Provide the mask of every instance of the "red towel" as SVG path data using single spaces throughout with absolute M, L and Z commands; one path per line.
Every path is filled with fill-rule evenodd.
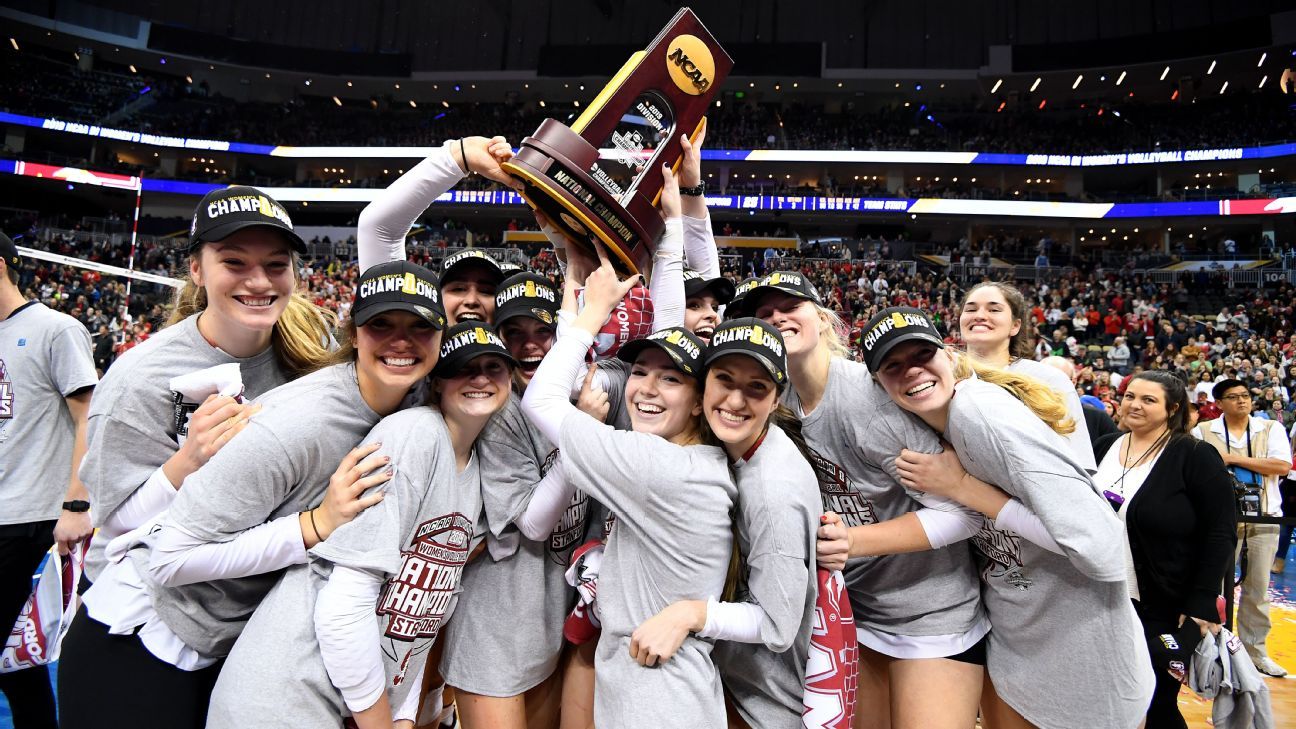
M 824 569 L 817 569 L 818 594 L 805 678 L 803 726 L 809 729 L 850 729 L 853 720 L 858 679 L 858 646 L 852 611 L 841 572 L 830 572 Z

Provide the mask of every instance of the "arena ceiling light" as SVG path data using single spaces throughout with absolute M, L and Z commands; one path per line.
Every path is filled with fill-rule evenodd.
M 1120 86 L 1126 78 L 1127 73 L 1126 71 L 1122 71 L 1119 76 L 1114 85 Z
M 1034 92 L 1038 88 L 1042 81 L 1042 77 L 1037 77 L 1033 83 L 1030 88 L 1030 92 Z
M 1267 58 L 1267 52 L 1263 52 L 1257 64 L 1257 68 L 1262 67 L 1264 63 Z
M 12 46 L 15 51 L 19 51 L 20 49 L 18 43 L 14 37 L 10 37 L 9 39 Z
M 1268 75 L 1264 75 L 1258 85 L 1257 89 L 1262 89 L 1267 81 L 1268 77 Z
M 1076 78 L 1071 87 L 1074 91 L 1081 83 L 1084 77 L 1082 73 L 1076 77 Z
M 1170 67 L 1168 64 L 1163 70 L 1159 78 L 1160 81 L 1164 81 L 1168 75 L 1170 71 Z
M 1003 78 L 999 78 L 995 83 L 992 88 L 990 93 L 993 94 L 997 93 L 1003 82 Z
M 1207 70 L 1207 75 L 1211 75 L 1215 69 L 1217 64 L 1217 60 L 1213 60 Z
M 1229 83 L 1227 80 L 1226 80 L 1221 87 L 1219 91 L 1219 94 L 1223 95 L 1228 87 Z
M 342 106 L 342 102 L 340 100 L 337 96 L 333 96 L 332 99 L 336 106 Z

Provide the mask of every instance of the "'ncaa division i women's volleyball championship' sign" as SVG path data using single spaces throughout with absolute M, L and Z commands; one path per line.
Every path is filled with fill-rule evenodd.
M 578 243 L 601 241 L 610 249 L 614 264 L 625 273 L 650 272 L 653 247 L 664 225 L 657 208 L 663 183 L 661 164 L 678 165 L 683 152 L 678 138 L 686 133 L 693 139 L 718 88 L 733 66 L 733 61 L 690 9 L 680 10 L 647 49 L 635 52 L 570 127 L 550 118 L 544 121 L 532 136 L 523 139 L 518 154 L 503 167 L 525 183 L 524 198 Z

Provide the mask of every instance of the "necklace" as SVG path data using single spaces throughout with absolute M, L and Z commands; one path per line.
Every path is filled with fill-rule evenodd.
M 1133 434 L 1131 433 L 1126 440 L 1125 447 L 1125 452 L 1121 459 L 1122 473 L 1113 485 L 1123 498 L 1125 492 L 1124 481 L 1129 472 L 1141 463 L 1170 436 L 1170 432 L 1167 427 L 1157 438 L 1140 456 L 1131 463 L 1129 457 L 1133 444 Z

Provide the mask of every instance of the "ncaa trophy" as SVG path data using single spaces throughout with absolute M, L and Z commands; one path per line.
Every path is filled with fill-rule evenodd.
M 694 138 L 717 90 L 734 63 L 692 11 L 682 8 L 645 50 L 635 52 L 570 127 L 547 118 L 532 135 L 523 139 L 518 153 L 502 167 L 524 183 L 523 198 L 575 242 L 589 246 L 599 240 L 609 249 L 612 262 L 622 273 L 650 273 L 654 246 L 665 224 L 657 211 L 663 185 L 662 163 L 677 169 L 682 158 L 681 135 Z

